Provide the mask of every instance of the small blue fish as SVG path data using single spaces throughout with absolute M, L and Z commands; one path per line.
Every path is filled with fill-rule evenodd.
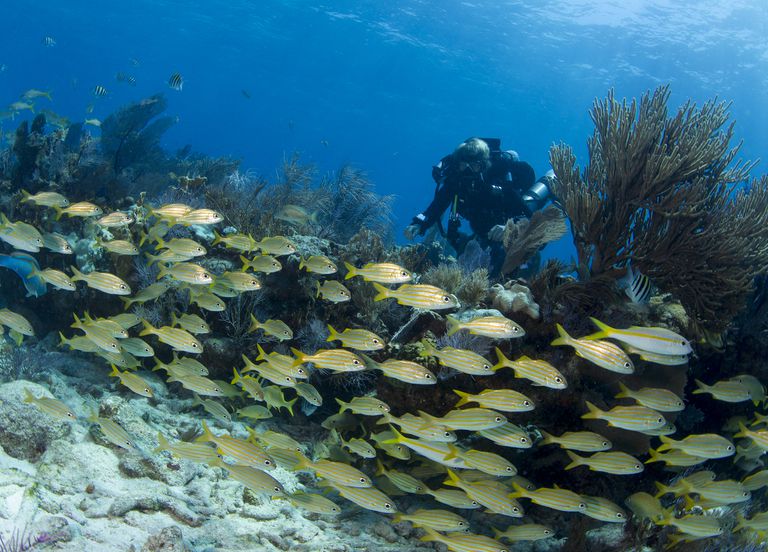
M 35 258 L 27 254 L 19 252 L 14 252 L 9 255 L 0 254 L 0 267 L 5 267 L 15 272 L 21 279 L 27 291 L 27 297 L 39 297 L 45 294 L 47 290 L 46 282 L 38 275 L 32 276 L 33 272 L 37 271 L 39 274 L 40 268 L 39 264 Z

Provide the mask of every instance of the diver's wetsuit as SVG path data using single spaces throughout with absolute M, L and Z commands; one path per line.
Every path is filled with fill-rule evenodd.
M 483 139 L 490 147 L 490 168 L 477 174 L 469 169 L 462 171 L 453 153 L 446 156 L 433 168 L 432 175 L 438 186 L 433 200 L 424 212 L 414 217 L 412 224 L 419 226 L 419 235 L 423 235 L 426 230 L 439 221 L 446 209 L 451 208 L 446 237 L 460 255 L 468 242 L 475 237 L 483 248 L 493 244 L 492 255 L 501 259 L 494 258 L 494 266 L 504 260 L 499 242 L 489 242 L 488 231 L 497 224 L 505 224 L 508 219 L 521 216 L 530 217 L 531 209 L 523 199 L 524 194 L 535 184 L 535 172 L 528 163 L 519 161 L 514 153 L 500 151 L 500 139 Z M 470 236 L 458 232 L 459 216 L 468 220 L 474 235 Z

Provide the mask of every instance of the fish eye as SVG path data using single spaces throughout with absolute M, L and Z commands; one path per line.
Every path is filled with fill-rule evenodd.
M 634 465 L 635 469 L 640 469 L 641 467 L 641 465 L 637 464 Z
M 632 366 L 630 362 L 625 362 L 624 365 L 625 368 L 631 368 Z
M 529 440 L 525 437 L 521 437 L 520 440 L 521 443 L 526 444 L 528 441 Z
M 465 526 L 465 523 L 462 521 L 458 521 L 457 524 L 457 526 L 461 527 Z
M 447 431 L 445 432 L 444 433 L 444 437 L 451 437 L 451 433 Z
M 607 441 L 603 441 L 602 444 L 602 446 L 606 446 L 606 447 L 610 445 L 611 444 Z
M 515 506 L 513 506 L 512 510 L 514 513 L 518 513 L 519 512 L 519 508 Z
M 552 534 L 550 533 L 552 532 L 548 529 L 544 529 L 543 532 L 543 534 L 548 535 Z
M 429 373 L 424 374 L 424 376 L 426 379 L 431 379 L 432 377 L 433 376 Z
M 196 343 L 192 343 L 191 345 L 193 348 L 197 348 L 197 344 Z
M 67 412 L 66 415 L 67 417 L 74 418 L 74 416 L 71 412 Z
M 728 445 L 726 448 L 726 450 L 730 452 L 731 451 L 733 451 L 733 447 L 732 445 Z
M 388 510 L 392 508 L 392 505 L 389 503 L 384 503 L 384 505 L 383 505 L 385 509 L 389 509 Z
M 145 387 L 144 390 L 144 392 L 149 393 L 151 393 L 151 390 L 149 388 Z
M 480 504 L 477 501 L 473 500 L 472 499 L 471 503 L 473 506 L 477 506 Z
M 563 379 L 559 377 L 555 377 L 555 382 L 558 383 L 562 383 Z
M 583 510 L 587 508 L 587 505 L 584 503 L 582 502 L 578 504 L 578 508 Z
M 490 365 L 486 364 L 484 364 L 483 367 L 484 370 L 487 371 L 491 370 L 491 369 Z
M 664 422 L 664 419 L 662 417 L 658 417 L 660 418 L 657 418 L 657 422 L 662 423 Z
M 285 381 L 289 383 L 292 382 L 292 378 L 289 376 L 285 378 Z
M 376 345 L 378 345 L 380 343 L 378 339 L 374 338 L 373 340 L 372 338 L 372 343 Z
M 356 359 L 355 359 L 351 362 L 355 365 L 360 365 L 360 361 Z
M 126 289 L 126 286 L 124 284 L 121 284 L 119 285 L 120 289 L 124 289 L 122 290 Z
M 448 303 L 446 302 L 450 302 L 450 298 L 447 296 L 442 296 L 442 301 Z
M 499 416 L 498 416 L 494 418 L 495 422 L 501 422 L 503 421 L 503 417 Z
M 530 406 L 530 401 L 524 400 L 522 404 L 524 405 L 522 406 Z
M 264 461 L 264 465 L 268 466 L 272 465 L 272 462 L 268 459 Z
M 624 517 L 624 516 L 621 512 L 617 512 L 616 515 L 617 518 L 619 519 L 623 519 Z
M 359 479 L 361 483 L 366 483 L 367 481 L 368 480 L 364 477 L 362 477 Z
M 508 466 L 504 469 L 506 470 L 504 471 L 511 472 L 513 471 L 512 467 Z

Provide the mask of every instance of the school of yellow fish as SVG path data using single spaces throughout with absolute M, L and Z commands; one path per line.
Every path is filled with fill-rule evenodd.
M 257 357 L 242 356 L 242 364 L 233 369 L 231 382 L 209 379 L 208 368 L 193 357 L 204 351 L 200 336 L 211 332 L 204 313 L 224 311 L 227 299 L 263 288 L 257 274 L 281 271 L 281 257 L 298 254 L 296 245 L 283 235 L 258 239 L 241 234 L 216 235 L 210 246 L 236 250 L 243 270 L 215 274 L 194 261 L 209 253 L 204 245 L 188 238 L 164 239 L 173 226 L 214 225 L 224 220 L 218 212 L 176 204 L 107 213 L 88 201 L 73 204 L 56 192 L 22 193 L 21 202 L 52 211 L 47 232 L 27 223 L 1 217 L 0 239 L 19 251 L 38 252 L 42 247 L 63 255 L 72 255 L 70 243 L 52 228 L 63 216 L 80 218 L 107 230 L 115 239 L 99 239 L 98 245 L 115 256 L 144 254 L 160 270 L 157 282 L 134 292 L 125 281 L 111 273 L 45 268 L 32 273 L 60 292 L 74 291 L 78 282 L 104 293 L 123 296 L 126 311 L 107 318 L 92 318 L 87 311 L 73 314 L 73 335 L 60 334 L 62 346 L 102 357 L 118 383 L 139 396 L 153 397 L 153 386 L 138 373 L 151 358 L 154 371 L 165 371 L 168 383 L 177 382 L 214 418 L 229 422 L 234 417 L 258 422 L 285 408 L 290 414 L 299 397 L 318 407 L 323 397 L 308 381 L 313 369 L 337 373 L 372 370 L 410 385 L 436 385 L 437 376 L 418 362 L 389 358 L 378 362 L 366 354 L 386 350 L 386 340 L 365 328 L 329 328 L 328 341 L 342 345 L 308 353 L 292 347 L 293 356 L 265 351 L 259 343 Z M 604 522 L 626 522 L 626 510 L 603 497 L 581 495 L 561 487 L 538 487 L 517 474 L 517 468 L 501 455 L 459 445 L 469 433 L 502 447 L 531 448 L 538 437 L 506 418 L 537 408 L 521 389 L 487 389 L 475 395 L 458 389 L 455 407 L 441 417 L 422 411 L 395 416 L 386 403 L 369 395 L 338 402 L 339 412 L 322 422 L 344 454 L 309 459 L 307 446 L 280 432 L 249 428 L 250 438 L 242 439 L 212 430 L 204 420 L 196 442 L 173 442 L 159 433 L 156 452 L 224 468 L 230 476 L 255 492 L 287 499 L 298 508 L 324 515 L 339 514 L 341 506 L 317 492 L 288 494 L 269 472 L 277 466 L 314 473 L 321 483 L 362 508 L 391 515 L 395 522 L 407 521 L 424 530 L 422 540 L 441 542 L 456 552 L 501 552 L 508 549 L 502 542 L 533 541 L 557 536 L 557 529 L 534 523 L 512 523 L 493 538 L 472 532 L 469 522 L 456 512 L 437 506 L 402 514 L 387 493 L 430 495 L 436 503 L 458 510 L 484 508 L 490 513 L 521 519 L 525 514 L 520 499 L 560 511 L 579 513 Z M 558 432 L 541 427 L 538 446 L 559 445 L 570 458 L 565 470 L 582 468 L 617 476 L 633 476 L 651 462 L 686 468 L 724 457 L 753 460 L 768 451 L 768 415 L 734 421 L 733 438 L 744 439 L 738 446 L 719 434 L 691 434 L 678 439 L 670 437 L 676 430 L 663 414 L 684 410 L 684 399 L 663 388 L 632 389 L 620 382 L 616 398 L 632 399 L 633 405 L 620 404 L 606 410 L 585 401 L 583 418 L 604 420 L 609 426 L 656 436 L 661 442 L 644 462 L 622 451 L 613 451 L 611 441 L 593 431 Z M 720 535 L 724 529 L 710 509 L 749 501 L 751 493 L 768 485 L 768 470 L 757 471 L 741 480 L 716 480 L 713 471 L 700 469 L 667 485 L 658 483 L 657 495 L 640 491 L 626 498 L 626 506 L 638 519 L 673 528 L 671 545 Z M 673 368 L 685 365 L 692 346 L 681 336 L 663 327 L 612 328 L 593 318 L 598 333 L 575 339 L 559 324 L 553 346 L 572 347 L 578 356 L 616 374 L 632 374 L 635 368 L 629 354 Z M 524 356 L 511 361 L 498 347 L 496 364 L 473 351 L 437 346 L 423 339 L 420 355 L 436 358 L 439 364 L 473 376 L 491 376 L 507 367 L 529 384 L 563 392 L 569 386 L 563 374 L 549 362 Z M 393 298 L 401 305 L 438 311 L 460 307 L 458 298 L 437 287 L 414 283 L 410 271 L 393 263 L 371 263 L 359 268 L 346 262 L 345 280 L 358 277 L 374 286 L 377 301 Z M 172 289 L 186 289 L 197 312 L 174 313 L 168 325 L 156 327 L 129 311 L 133 305 L 154 301 Z M 724 402 L 765 401 L 765 387 L 746 373 L 720 382 L 697 382 L 697 391 Z M 501 341 L 525 337 L 524 328 L 502 316 L 487 316 L 464 321 L 447 314 L 448 335 L 463 331 Z M 316 298 L 335 303 L 349 301 L 352 295 L 339 278 L 321 279 L 339 274 L 336 264 L 326 256 L 300 257 L 299 269 L 317 275 Z M 120 425 L 93 412 L 87 421 L 98 424 L 105 438 L 118 447 L 134 449 L 132 438 Z M 281 342 L 293 339 L 293 330 L 279 319 L 259 320 L 252 315 L 251 330 Z M 29 320 L 8 309 L 0 309 L 0 321 L 17 340 L 35 334 Z M 53 398 L 36 398 L 27 392 L 26 400 L 54 418 L 76 421 L 70 407 Z M 768 512 L 758 512 L 748 519 L 739 517 L 736 529 L 764 537 L 768 529 Z M 150 336 L 173 354 L 170 363 L 158 361 Z M 245 395 L 252 403 L 231 413 L 226 400 Z M 660 499 L 667 495 L 685 498 L 684 508 L 664 507 Z M 286 217 L 312 217 L 301 206 L 286 206 Z M 443 476 L 445 486 L 432 488 L 421 480 Z M 377 417 L 369 433 L 361 422 L 366 417 Z M 69 232 L 79 223 L 67 222 Z

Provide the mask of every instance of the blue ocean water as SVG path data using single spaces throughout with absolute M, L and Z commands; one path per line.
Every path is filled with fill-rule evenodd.
M 764 1 L 568 0 L 482 2 L 444 1 L 144 1 L 99 3 L 78 1 L 5 2 L 0 45 L 0 105 L 9 104 L 30 87 L 53 92 L 53 102 L 47 107 L 70 119 L 103 118 L 120 106 L 162 90 L 169 99 L 169 111 L 179 122 L 164 137 L 170 151 L 188 144 L 208 155 L 231 155 L 243 160 L 242 167 L 271 177 L 283 158 L 296 152 L 325 172 L 348 162 L 367 171 L 380 193 L 395 194 L 396 235 L 428 203 L 435 188 L 429 173 L 431 166 L 469 135 L 496 136 L 533 166 L 538 176 L 548 169 L 548 146 L 561 141 L 573 145 L 581 163 L 586 163 L 586 140 L 593 129 L 587 113 L 592 101 L 614 87 L 618 97 L 635 97 L 663 83 L 671 84 L 671 108 L 691 99 L 699 104 L 714 97 L 733 102 L 731 111 L 744 158 L 759 158 L 768 148 L 768 105 L 766 94 L 768 67 L 768 12 Z M 186 80 L 182 91 L 170 90 L 166 81 L 176 71 Z M 135 77 L 135 87 L 115 80 L 118 72 Z M 99 84 L 109 95 L 95 99 L 91 91 Z M 3 133 L 13 130 L 19 122 L 3 121 Z M 555 254 L 568 255 L 567 237 Z M 46 47 L 44 37 L 54 38 L 55 45 Z M 766 171 L 762 163 L 754 173 Z

